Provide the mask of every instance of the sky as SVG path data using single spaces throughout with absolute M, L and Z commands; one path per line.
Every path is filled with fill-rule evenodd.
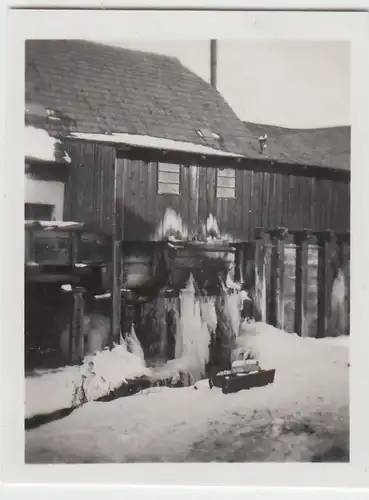
M 217 87 L 239 117 L 245 121 L 296 128 L 310 128 L 350 124 L 350 47 L 348 42 L 340 41 L 290 41 L 220 40 L 217 49 Z M 210 80 L 210 47 L 208 39 L 199 41 L 121 41 L 114 44 L 133 49 L 155 52 L 177 57 L 182 64 L 206 80 Z

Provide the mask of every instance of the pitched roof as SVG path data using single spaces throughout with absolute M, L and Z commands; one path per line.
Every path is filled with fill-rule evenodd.
M 29 124 L 46 128 L 51 134 L 76 132 L 100 134 L 113 133 L 142 135 L 193 143 L 242 154 L 248 157 L 301 165 L 311 165 L 346 170 L 350 170 L 350 127 L 338 127 L 310 130 L 295 130 L 278 127 L 242 122 L 236 115 L 218 91 L 182 65 L 177 59 L 162 55 L 131 50 L 79 40 L 26 40 L 26 100 L 30 116 L 25 116 Z M 260 154 L 259 136 L 268 134 L 267 147 L 264 154 Z M 197 133 L 198 129 L 211 131 L 222 136 L 220 141 L 208 134 L 202 137 Z M 48 116 L 47 109 L 55 113 Z
M 244 126 L 218 91 L 186 68 L 176 58 L 78 40 L 27 40 L 26 45 L 26 101 L 48 109 L 56 111 L 62 120 L 46 119 L 40 111 L 37 119 L 47 121 L 47 130 L 55 132 L 61 131 L 95 133 L 128 133 L 196 143 L 243 154 L 245 147 Z M 220 141 L 212 137 L 200 138 L 197 129 L 206 129 L 222 136 Z
M 259 152 L 259 158 L 267 158 L 276 162 L 291 163 L 301 165 L 307 165 L 318 166 L 343 170 L 350 170 L 350 127 L 346 126 L 312 129 L 292 129 L 274 126 L 245 122 L 245 133 L 249 143 L 254 150 Z M 267 147 L 264 154 L 260 154 L 259 138 L 267 134 Z

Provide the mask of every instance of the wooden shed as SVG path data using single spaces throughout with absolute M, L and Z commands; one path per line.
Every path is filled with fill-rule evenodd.
M 121 242 L 145 243 L 164 239 L 162 222 L 168 209 L 174 210 L 186 228 L 186 240 L 196 239 L 200 229 L 211 216 L 216 219 L 221 239 L 231 242 L 253 241 L 256 227 L 322 230 L 329 228 L 336 232 L 349 231 L 350 165 L 350 129 L 345 127 L 307 131 L 288 130 L 242 122 L 215 88 L 187 69 L 176 58 L 76 40 L 34 40 L 26 42 L 26 103 L 32 104 L 26 116 L 27 124 L 44 129 L 52 136 L 61 138 L 71 160 L 64 177 L 63 219 L 81 222 L 113 236 L 113 273 L 116 278 L 115 287 L 120 287 L 119 251 Z M 35 105 L 47 111 L 42 114 L 35 112 Z M 119 318 L 115 318 L 114 329 L 118 328 Z
M 43 105 L 50 112 L 42 125 L 51 134 L 66 138 L 66 148 L 72 160 L 65 188 L 64 219 L 92 223 L 110 233 L 114 222 L 112 213 L 116 207 L 118 239 L 150 241 L 168 206 L 175 209 L 189 228 L 195 228 L 211 214 L 216 217 L 221 233 L 238 240 L 253 239 L 254 227 L 304 227 L 316 230 L 330 228 L 336 231 L 347 231 L 349 227 L 350 134 L 348 127 L 300 131 L 242 123 L 217 91 L 173 58 L 80 41 L 28 41 L 26 45 L 26 101 Z M 261 151 L 259 138 L 267 133 L 266 148 Z M 30 113 L 27 120 L 35 122 Z

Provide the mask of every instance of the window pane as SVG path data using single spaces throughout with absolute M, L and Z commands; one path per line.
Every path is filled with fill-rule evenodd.
M 235 180 L 234 178 L 220 177 L 218 179 L 218 188 L 223 187 L 235 188 Z
M 218 169 L 218 177 L 228 177 L 235 178 L 235 169 L 229 168 L 227 169 Z
M 51 220 L 52 218 L 54 207 L 53 205 L 44 204 L 40 204 L 26 203 L 25 206 L 25 220 Z
M 235 198 L 235 190 L 234 188 L 222 187 L 218 187 L 217 190 L 217 198 Z
M 159 172 L 175 172 L 179 173 L 180 167 L 178 164 L 160 163 L 160 161 L 158 165 L 159 169 Z
M 158 182 L 158 194 L 173 194 L 180 195 L 179 184 L 171 184 Z
M 170 183 L 179 184 L 179 174 L 175 173 L 163 172 L 159 172 L 159 183 Z

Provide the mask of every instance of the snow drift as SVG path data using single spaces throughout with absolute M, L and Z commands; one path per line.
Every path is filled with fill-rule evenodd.
M 195 386 L 172 389 L 165 387 L 146 390 L 134 396 L 106 403 L 88 403 L 64 419 L 27 432 L 26 437 L 26 461 L 35 463 L 128 462 L 166 461 L 170 462 L 251 461 L 312 461 L 335 455 L 334 460 L 348 461 L 349 423 L 349 395 L 348 338 L 311 339 L 285 333 L 263 323 L 245 324 L 237 341 L 239 347 L 251 350 L 263 368 L 270 366 L 276 368 L 276 379 L 272 385 L 225 395 L 217 388 L 210 389 L 206 380 L 197 382 Z
M 25 385 L 25 418 L 31 418 L 37 415 L 47 414 L 64 409 L 79 406 L 86 402 L 95 400 L 118 388 L 127 381 L 143 376 L 149 376 L 150 372 L 141 357 L 128 351 L 126 343 L 122 341 L 121 345 L 116 345 L 111 351 L 107 349 L 85 356 L 82 366 L 69 366 L 54 370 L 36 370 L 32 376 L 26 377 Z

